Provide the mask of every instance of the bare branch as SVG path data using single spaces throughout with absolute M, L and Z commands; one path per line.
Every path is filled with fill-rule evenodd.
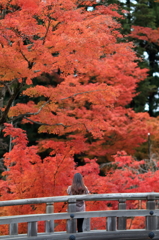
M 110 163 L 104 163 L 100 164 L 100 168 L 103 168 L 107 166 L 111 166 L 112 167 L 113 166 L 112 162 L 108 162 Z
M 20 85 L 16 88 L 14 93 L 12 94 L 7 103 L 7 105 L 3 113 L 2 112 L 2 116 L 0 120 L 0 124 L 4 124 L 2 123 L 6 122 L 6 119 L 10 108 L 13 102 L 17 96 L 24 85 L 26 80 L 26 78 L 23 78 L 22 82 L 18 84 Z
M 5 84 L 10 85 L 11 85 L 15 82 L 18 82 L 18 80 L 19 79 L 15 78 L 11 81 L 0 81 L 0 84 L 5 85 Z
M 33 65 L 33 62 L 30 62 L 24 54 L 20 48 L 20 52 L 23 57 L 27 62 L 28 64 L 28 68 L 31 69 Z
M 30 119 L 26 117 L 23 118 L 25 119 L 36 124 L 40 125 L 53 126 L 63 126 L 64 128 L 71 127 L 71 125 L 65 125 L 62 123 L 50 124 L 38 122 Z
M 12 41 L 11 41 L 4 35 L 1 36 L 8 42 L 9 46 L 12 46 Z
M 3 83 L 6 88 L 8 91 L 10 95 L 11 97 L 12 95 L 12 90 L 10 88 L 9 84 L 5 83 Z
M 38 110 L 37 112 L 32 113 L 28 113 L 28 112 L 24 114 L 20 114 L 19 116 L 12 118 L 12 120 L 13 122 L 21 118 L 25 118 L 27 115 L 28 117 L 32 115 L 36 115 L 40 113 L 40 112 L 46 104 L 50 102 L 50 100 L 47 100 Z
M 36 121 L 33 120 L 28 118 L 28 117 L 36 115 L 38 115 L 44 107 L 47 104 L 51 102 L 51 100 L 47 100 L 38 110 L 37 112 L 31 113 L 28 112 L 24 114 L 20 114 L 19 116 L 12 118 L 12 122 L 13 122 L 21 118 L 23 118 L 31 122 L 39 125 L 54 126 L 63 126 L 65 128 L 70 127 L 77 124 L 83 124 L 87 132 L 90 132 L 85 124 L 86 123 L 79 123 L 68 125 L 64 125 L 63 123 L 49 124 L 43 123 Z M 61 101 L 62 99 L 62 101 L 67 99 L 72 98 L 75 96 L 82 94 L 94 92 L 101 91 L 106 91 L 104 90 L 91 90 L 93 91 L 88 91 L 76 93 L 68 97 L 60 99 Z
M 52 100 L 47 100 L 39 109 L 37 112 L 33 113 L 28 113 L 22 114 L 16 117 L 12 118 L 12 120 L 13 122 L 19 119 L 19 118 L 23 118 L 24 116 L 24 118 L 28 116 L 28 117 L 32 115 L 36 115 L 39 114 L 46 104 L 50 102 Z M 91 90 L 93 91 L 88 91 L 77 93 L 74 94 L 68 97 L 60 99 L 61 100 L 65 100 L 73 97 L 77 95 L 82 94 L 94 92 L 99 91 L 105 91 L 103 90 Z M 34 121 L 34 123 L 36 123 L 42 125 L 47 125 L 45 124 L 39 123 Z M 85 125 L 84 123 L 80 123 L 83 124 L 88 132 L 89 132 L 89 131 Z M 27 119 L 27 120 L 32 121 L 34 120 Z M 64 125 L 63 125 L 64 127 L 66 126 Z M 66 127 L 68 127 L 67 125 Z
M 104 90 L 91 90 L 93 91 L 88 91 L 76 93 L 68 97 L 60 99 L 63 100 L 65 100 L 71 98 L 72 98 L 78 95 L 88 93 L 100 91 L 106 91 Z
M 43 38 L 43 43 L 42 43 L 44 46 L 46 38 L 51 24 L 51 19 L 49 19 L 47 29 L 46 27 L 46 32 L 44 37 Z

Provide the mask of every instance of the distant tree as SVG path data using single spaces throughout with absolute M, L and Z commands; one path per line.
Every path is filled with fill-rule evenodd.
M 150 116 L 158 116 L 159 96 L 158 97 L 159 79 L 159 64 L 158 66 L 159 54 L 159 2 L 151 0 L 147 1 L 148 0 L 139 0 L 135 1 L 127 0 L 125 1 L 116 0 L 109 2 L 116 3 L 119 7 L 119 11 L 121 14 L 124 9 L 128 12 L 123 13 L 124 19 L 121 19 L 122 26 L 121 31 L 124 35 L 130 34 L 128 38 L 128 42 L 129 41 L 133 40 L 135 44 L 135 50 L 138 56 L 143 60 L 138 63 L 141 68 L 145 68 L 145 67 L 149 69 L 148 76 L 145 80 L 139 83 L 136 90 L 138 94 L 133 100 L 129 106 L 133 108 L 137 112 L 149 111 Z M 144 108 L 146 104 L 147 108 Z M 147 36 L 144 38 L 145 34 Z

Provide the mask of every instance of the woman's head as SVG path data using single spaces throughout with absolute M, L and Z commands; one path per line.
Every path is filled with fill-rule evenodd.
M 75 175 L 74 173 L 73 182 L 74 183 L 84 184 L 83 183 L 83 178 L 81 174 L 80 173 L 76 173 Z
M 73 178 L 71 189 L 72 194 L 76 195 L 77 194 L 85 194 L 86 192 L 86 188 L 84 184 L 82 175 L 80 173 L 76 173 Z

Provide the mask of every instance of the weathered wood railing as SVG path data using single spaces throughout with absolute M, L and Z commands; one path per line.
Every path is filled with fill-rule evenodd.
M 34 214 L 28 215 L 12 216 L 0 217 L 0 225 L 9 224 L 9 235 L 1 236 L 0 235 L 0 239 L 11 240 L 16 240 L 14 239 L 23 240 L 47 240 L 51 239 L 74 240 L 96 240 L 113 239 L 111 240 L 120 239 L 139 239 L 144 240 L 150 238 L 159 239 L 159 211 L 156 207 L 156 201 L 159 200 L 159 193 L 151 193 L 135 193 L 99 194 L 85 195 L 63 196 L 42 198 L 26 199 L 7 201 L 0 201 L 0 207 L 6 206 L 10 206 L 32 204 L 37 204 L 46 203 L 46 213 L 42 214 Z M 76 200 L 95 201 L 118 201 L 119 210 L 88 211 L 84 212 L 75 212 L 76 206 Z M 126 228 L 126 219 L 134 216 L 141 216 L 145 217 L 145 229 L 135 229 L 131 230 Z M 94 217 L 105 217 L 107 222 L 105 230 L 90 230 L 90 222 L 89 220 Z M 147 205 L 146 209 L 134 209 L 132 210 L 126 209 L 126 200 L 147 200 Z M 58 220 L 61 219 L 67 219 L 67 232 L 54 232 L 54 220 Z M 54 211 L 53 207 L 56 202 L 68 202 L 68 212 L 58 213 L 53 213 Z M 76 218 L 85 218 L 84 227 L 84 232 L 80 233 L 76 232 Z M 18 223 L 24 223 L 25 221 L 28 225 L 26 234 L 18 234 Z M 38 233 L 37 224 L 40 221 L 45 221 L 45 233 Z

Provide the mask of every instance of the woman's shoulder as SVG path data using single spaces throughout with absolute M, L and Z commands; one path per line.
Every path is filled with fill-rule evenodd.
M 90 193 L 87 187 L 88 186 L 85 186 L 86 192 L 86 194 L 89 194 Z
M 71 186 L 72 185 L 68 186 L 67 191 L 67 192 L 70 196 L 71 192 Z

